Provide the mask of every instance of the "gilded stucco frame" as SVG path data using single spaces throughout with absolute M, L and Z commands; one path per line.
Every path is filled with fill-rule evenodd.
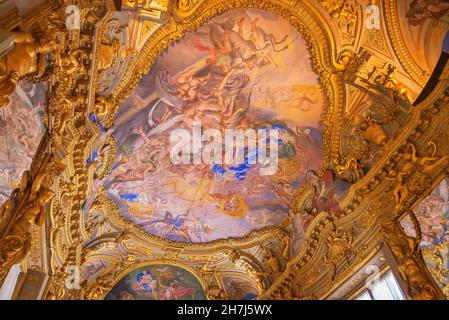
M 191 2 L 189 6 L 182 6 L 172 1 L 166 22 L 149 37 L 136 58 L 131 60 L 125 74 L 111 94 L 115 99 L 114 108 L 109 116 L 113 117 L 122 103 L 130 96 L 144 75 L 148 73 L 159 54 L 173 42 L 183 37 L 185 33 L 193 31 L 211 19 L 227 11 L 245 8 L 253 8 L 273 13 L 283 18 L 295 28 L 305 40 L 310 53 L 312 69 L 318 76 L 325 100 L 325 105 L 322 112 L 323 134 L 323 149 L 324 157 L 321 173 L 328 169 L 332 159 L 338 156 L 340 145 L 340 139 L 345 101 L 345 91 L 342 74 L 354 54 L 348 50 L 343 50 L 337 54 L 336 42 L 332 33 L 331 28 L 315 7 L 307 1 L 301 2 L 286 3 L 280 0 L 259 1 L 255 0 L 230 0 L 224 1 L 214 0 Z M 143 247 L 155 246 L 160 248 L 169 247 L 175 247 L 192 254 L 207 252 L 211 254 L 226 251 L 229 247 L 246 248 L 270 238 L 282 239 L 286 233 L 285 229 L 290 222 L 288 218 L 279 224 L 254 231 L 239 239 L 225 239 L 204 243 L 189 243 L 170 240 L 146 233 L 140 226 L 122 217 L 117 207 L 107 196 L 103 189 L 97 196 L 98 208 L 113 226 L 126 231 L 137 243 L 141 242 Z M 299 256 L 304 257 L 303 264 L 310 259 L 319 233 L 331 219 L 325 214 L 315 222 L 316 225 L 308 229 L 306 237 L 314 239 L 302 248 Z M 108 158 L 115 157 L 115 143 Z

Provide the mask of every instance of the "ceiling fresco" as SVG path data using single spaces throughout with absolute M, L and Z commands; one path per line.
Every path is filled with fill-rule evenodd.
M 402 31 L 405 39 L 409 39 L 409 45 L 415 57 L 417 65 L 423 70 L 430 74 L 437 62 L 439 57 L 442 40 L 447 30 L 447 14 L 449 11 L 449 0 L 440 1 L 426 0 L 413 0 L 411 1 L 396 1 L 396 5 L 398 9 L 398 15 L 407 17 L 399 20 L 402 26 Z M 438 50 L 426 50 L 426 46 L 432 47 Z M 425 47 L 421 44 L 426 43 Z M 446 22 L 441 21 L 446 19 Z
M 113 135 L 118 145 L 118 155 L 111 174 L 103 183 L 108 194 L 120 209 L 124 217 L 138 224 L 151 234 L 169 239 L 188 242 L 204 242 L 231 237 L 240 237 L 254 230 L 278 223 L 286 218 L 289 204 L 295 189 L 309 176 L 315 176 L 322 164 L 322 127 L 320 118 L 324 101 L 316 75 L 311 69 L 310 58 L 303 38 L 283 19 L 273 14 L 253 9 L 243 9 L 228 12 L 214 19 L 194 32 L 188 34 L 161 54 L 133 94 L 122 106 L 115 119 Z M 245 149 L 245 162 L 238 165 L 197 163 L 193 164 L 174 164 L 170 155 L 170 132 L 181 127 L 191 133 L 195 123 L 200 123 L 202 130 L 217 129 L 222 133 L 227 129 L 272 129 L 278 131 L 278 168 L 272 175 L 260 175 L 260 164 L 253 164 L 248 160 L 257 151 Z
M 0 109 L 0 205 L 10 197 L 10 191 L 18 187 L 23 172 L 29 168 L 45 131 L 44 123 L 42 118 L 45 112 L 46 95 L 47 91 L 45 83 L 36 85 L 22 80 L 17 87 L 14 93 L 10 96 L 8 105 Z
M 420 225 L 422 235 L 421 248 L 429 247 L 441 244 L 444 242 L 449 242 L 448 225 L 449 227 L 449 179 L 444 179 L 433 191 L 429 196 L 425 199 L 413 210 Z M 403 220 L 402 224 L 409 235 L 415 235 L 414 229 L 409 217 Z
M 316 215 L 322 212 L 326 212 L 335 218 L 339 218 L 341 214 L 340 201 L 343 199 L 351 184 L 345 181 L 336 178 L 332 171 L 328 170 L 321 175 L 311 170 L 306 173 L 305 181 L 313 188 L 310 200 L 310 208 L 296 212 L 292 209 L 289 213 L 292 223 L 292 228 L 290 250 L 290 257 L 296 255 L 300 250 L 304 242 L 306 232 Z
M 205 293 L 198 279 L 188 271 L 180 267 L 167 265 L 152 265 L 139 268 L 131 272 L 114 285 L 111 291 L 106 295 L 105 300 L 205 300 Z

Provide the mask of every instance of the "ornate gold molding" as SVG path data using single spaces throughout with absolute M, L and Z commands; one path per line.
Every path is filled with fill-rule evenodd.
M 2 283 L 11 266 L 21 261 L 25 256 L 31 245 L 31 232 L 34 225 L 40 226 L 44 223 L 46 214 L 45 205 L 53 198 L 53 193 L 43 185 L 44 179 L 51 180 L 46 171 L 38 172 L 35 176 L 31 176 L 30 172 L 26 171 L 22 177 L 20 188 L 14 191 L 11 199 L 6 201 L 0 209 L 0 215 L 2 219 L 7 219 L 10 221 L 2 232 L 0 240 L 0 283 Z

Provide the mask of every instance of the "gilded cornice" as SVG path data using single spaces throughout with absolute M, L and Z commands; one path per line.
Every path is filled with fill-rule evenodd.
M 286 262 L 285 270 L 261 297 L 279 298 L 283 288 L 295 279 L 304 279 L 304 275 L 309 279 L 299 297 L 303 297 L 325 281 L 320 291 L 314 292 L 319 297 L 324 296 L 333 290 L 359 265 L 364 263 L 373 250 L 377 250 L 379 243 L 378 225 L 380 221 L 376 216 L 383 217 L 393 210 L 393 203 L 382 205 L 383 202 L 389 202 L 390 197 L 383 167 L 396 152 L 400 145 L 397 141 L 403 141 L 418 122 L 418 116 L 412 113 L 407 129 L 388 146 L 369 173 L 353 186 L 341 204 L 342 210 L 342 218 L 335 220 L 326 213 L 319 213 L 306 233 L 306 241 L 300 252 L 290 261 Z M 143 75 L 147 73 L 160 52 L 172 42 L 182 37 L 184 33 L 194 30 L 213 17 L 227 10 L 246 7 L 264 9 L 282 16 L 301 32 L 306 40 L 311 51 L 313 67 L 318 74 L 327 98 L 327 110 L 323 116 L 325 129 L 332 126 L 333 130 L 324 141 L 324 149 L 326 153 L 339 150 L 341 137 L 338 131 L 344 120 L 342 116 L 344 98 L 342 77 L 346 67 L 354 60 L 354 54 L 350 51 L 342 51 L 335 56 L 329 52 L 339 52 L 334 47 L 336 42 L 325 33 L 322 26 L 324 19 L 315 17 L 309 12 L 317 12 L 303 4 L 295 3 L 292 8 L 287 2 L 270 1 L 262 3 L 258 1 L 231 1 L 224 3 L 216 1 L 199 2 L 182 14 L 169 15 L 164 25 L 157 30 L 147 41 L 138 55 L 130 60 L 127 72 L 112 94 L 115 103 L 111 110 L 111 115 L 115 114 L 119 106 L 126 100 L 138 83 Z M 119 237 L 111 241 L 120 247 L 123 241 L 137 243 L 131 247 L 136 252 L 145 252 L 146 258 L 141 263 L 150 263 L 160 261 L 175 263 L 183 260 L 186 255 L 204 254 L 210 256 L 216 256 L 237 248 L 244 251 L 273 238 L 282 241 L 285 237 L 284 230 L 286 225 L 273 226 L 252 233 L 241 239 L 218 240 L 210 243 L 192 244 L 171 241 L 150 235 L 133 223 L 123 218 L 113 202 L 102 191 L 97 196 L 95 208 L 101 211 L 113 229 L 119 230 Z M 122 274 L 117 272 L 133 264 L 125 259 L 118 265 L 122 266 L 110 274 L 108 268 L 91 284 L 85 288 L 88 297 L 102 298 Z M 351 266 L 345 265 L 340 254 L 331 255 L 328 239 L 339 236 L 343 233 L 351 258 Z M 264 285 L 257 270 L 249 272 Z M 96 249 L 93 247 L 84 249 L 93 254 L 88 257 L 94 257 Z M 213 263 L 229 263 L 229 257 Z M 245 263 L 240 265 L 252 269 L 251 264 Z M 377 201 L 373 201 L 376 193 L 380 194 Z M 323 274 L 319 277 L 311 277 L 311 274 Z M 364 241 L 371 239 L 369 247 Z M 188 262 L 195 264 L 203 259 Z M 295 16 L 291 15 L 289 10 L 295 11 Z M 342 248 L 338 248 L 331 252 L 337 252 Z M 99 251 L 97 258 L 102 256 Z M 358 228 L 353 229 L 354 223 Z

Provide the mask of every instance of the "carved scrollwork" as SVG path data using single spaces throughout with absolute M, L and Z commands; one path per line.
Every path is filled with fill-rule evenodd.
M 347 137 L 342 144 L 342 154 L 334 159 L 334 163 L 335 171 L 341 179 L 351 182 L 355 182 L 361 179 L 365 174 L 379 158 L 381 153 L 400 131 L 400 126 L 405 120 L 405 114 L 400 112 L 398 105 L 394 101 L 381 101 L 376 98 L 370 97 L 365 97 L 366 101 L 360 104 L 358 109 L 349 118 L 344 127 L 344 133 Z
M 341 176 L 345 176 L 345 179 L 351 182 L 355 182 L 359 180 L 363 175 L 363 166 L 359 162 L 358 158 L 352 157 L 345 158 L 341 155 L 334 159 L 334 164 L 336 171 L 337 175 Z

